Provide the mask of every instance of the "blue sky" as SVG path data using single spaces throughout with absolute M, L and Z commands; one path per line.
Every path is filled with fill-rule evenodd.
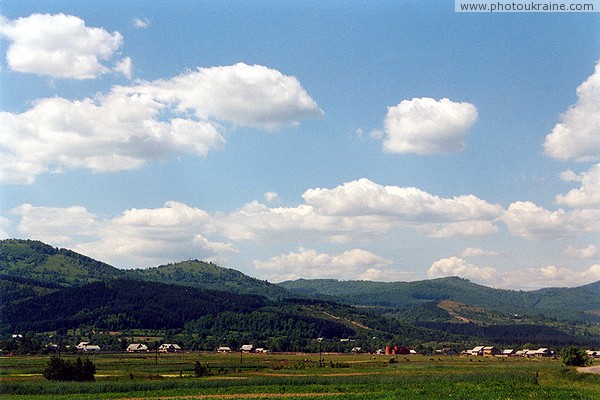
M 147 267 L 189 259 L 204 259 L 274 282 L 302 277 L 402 281 L 457 275 L 485 285 L 526 290 L 550 286 L 575 286 L 600 280 L 600 13 L 455 13 L 453 1 L 252 2 L 154 1 L 137 2 L 1 1 L 0 22 L 0 236 L 36 239 L 75 250 L 122 268 Z

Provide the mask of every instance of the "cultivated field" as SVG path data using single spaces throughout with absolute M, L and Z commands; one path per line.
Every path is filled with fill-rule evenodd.
M 18 399 L 193 399 L 274 399 L 297 398 L 342 399 L 594 399 L 600 399 L 600 375 L 584 374 L 565 368 L 559 360 L 507 358 L 398 356 L 397 363 L 390 363 L 390 356 L 323 354 L 323 366 L 319 366 L 319 354 L 244 354 L 241 358 L 239 353 L 226 355 L 190 353 L 178 354 L 160 354 L 157 360 L 154 354 L 103 354 L 89 356 L 97 366 L 96 382 L 83 383 L 71 382 L 53 382 L 43 379 L 42 374 L 50 356 L 21 356 L 0 358 L 0 397 L 5 400 Z M 196 377 L 193 369 L 196 360 L 210 368 L 211 376 Z

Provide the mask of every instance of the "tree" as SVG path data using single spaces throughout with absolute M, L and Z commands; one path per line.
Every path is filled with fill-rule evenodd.
M 585 350 L 574 346 L 570 346 L 564 350 L 562 355 L 564 364 L 568 366 L 585 366 L 590 364 L 590 360 L 587 355 Z
M 198 361 L 196 361 L 194 366 L 195 374 L 197 377 L 201 377 L 210 375 L 210 371 L 208 367 L 204 365 L 203 365 Z
M 94 375 L 96 371 L 96 368 L 94 363 L 88 359 L 83 362 L 79 356 L 74 364 L 72 361 L 62 359 L 56 356 L 52 356 L 43 374 L 44 377 L 49 380 L 68 381 L 94 381 Z

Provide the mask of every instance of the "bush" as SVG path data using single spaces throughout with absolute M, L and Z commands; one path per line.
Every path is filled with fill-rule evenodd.
M 57 356 L 52 356 L 43 374 L 44 377 L 49 380 L 66 381 L 95 381 L 94 375 L 96 371 L 96 368 L 94 363 L 88 359 L 83 362 L 79 356 L 74 364 L 72 361 L 62 359 Z
M 197 377 L 199 377 L 208 376 L 210 373 L 210 371 L 208 367 L 204 365 L 203 365 L 198 361 L 196 361 L 194 366 L 194 370 Z
M 570 346 L 564 350 L 562 355 L 564 364 L 568 366 L 585 366 L 590 364 L 590 360 L 587 355 L 585 350 L 574 346 Z

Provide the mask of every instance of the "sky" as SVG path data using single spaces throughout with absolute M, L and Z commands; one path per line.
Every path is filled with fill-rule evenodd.
M 57 247 L 68 248 L 120 268 L 144 268 L 191 259 L 207 260 L 274 283 L 294 279 L 334 278 L 344 280 L 412 281 L 456 275 L 487 286 L 523 290 L 584 285 L 600 279 L 600 13 L 455 13 L 453 1 L 118 1 L 58 1 L 0 0 L 0 237 L 40 240 Z

